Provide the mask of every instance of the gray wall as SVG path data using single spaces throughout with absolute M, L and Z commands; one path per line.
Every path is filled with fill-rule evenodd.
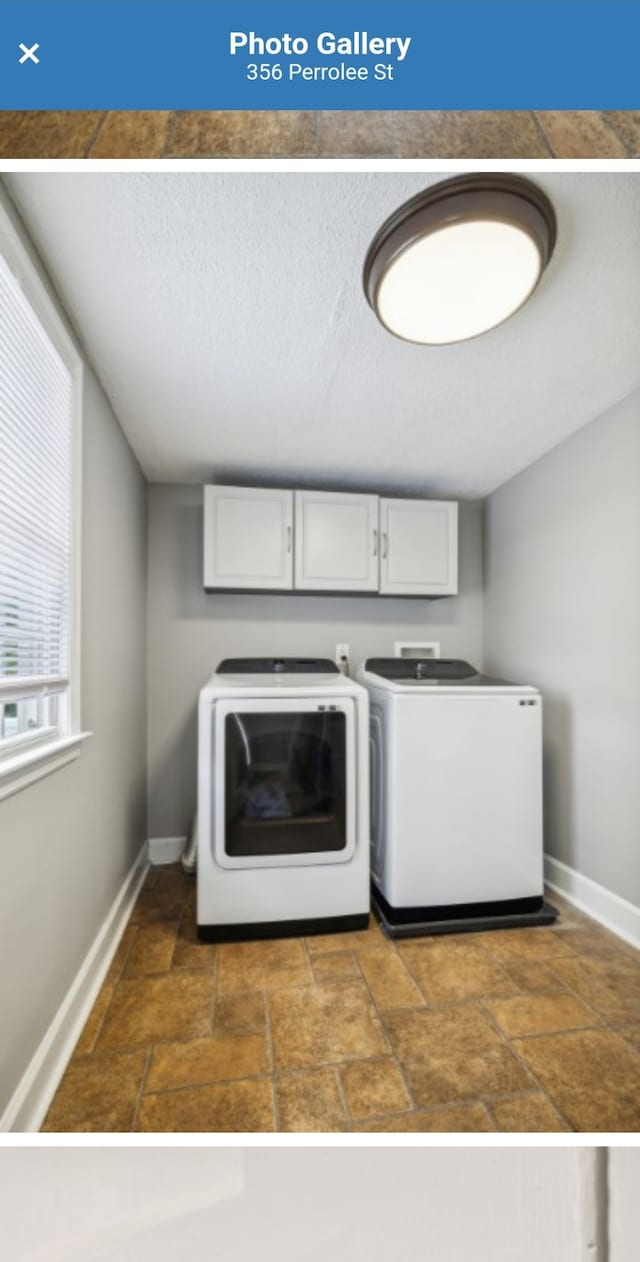
M 546 850 L 553 856 L 636 905 L 640 903 L 640 445 L 640 393 L 634 394 L 496 491 L 486 502 L 484 640 L 486 666 L 537 685 L 543 690 L 545 703 Z
M 355 597 L 226 595 L 205 593 L 202 586 L 202 492 L 200 487 L 156 484 L 149 487 L 148 625 L 149 629 L 148 686 L 149 836 L 183 836 L 196 802 L 196 708 L 198 692 L 221 656 L 300 653 L 333 657 L 337 641 L 350 643 L 352 670 L 369 654 L 392 654 L 394 639 L 439 638 L 442 653 L 467 657 L 475 664 L 481 664 L 481 504 L 461 504 L 460 533 L 460 596 L 434 601 Z
M 0 888 L 2 1030 L 0 1080 L 0 1114 L 9 1100 L 81 964 L 146 836 L 145 764 L 146 488 L 143 477 L 110 407 L 92 372 L 86 369 L 83 413 L 82 726 L 94 732 L 75 761 L 0 803 L 3 876 Z
M 589 1233 L 594 1212 L 588 1198 L 591 1148 L 533 1147 L 340 1146 L 337 1136 L 334 1147 L 227 1147 L 56 1148 L 8 1149 L 0 1154 L 5 1262 L 174 1262 L 178 1258 L 227 1260 L 260 1257 L 262 1261 L 346 1262 L 432 1256 L 454 1262 L 585 1262 L 594 1254 Z M 626 1149 L 625 1173 L 629 1190 L 638 1176 L 638 1151 Z M 638 1256 L 636 1252 L 610 1254 L 610 1262 L 628 1262 Z M 615 1201 L 621 1179 L 616 1168 L 611 1190 Z

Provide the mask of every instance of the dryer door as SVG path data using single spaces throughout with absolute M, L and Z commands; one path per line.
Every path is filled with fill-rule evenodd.
M 215 708 L 214 758 L 215 764 L 215 858 L 224 868 L 249 868 L 345 862 L 352 857 L 355 847 L 356 816 L 355 711 L 352 698 L 329 698 L 322 702 L 284 698 L 219 701 Z

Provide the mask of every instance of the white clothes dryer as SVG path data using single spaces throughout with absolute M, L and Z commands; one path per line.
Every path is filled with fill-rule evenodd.
M 368 695 L 364 688 L 342 675 L 332 661 L 312 658 L 225 659 L 202 690 L 199 702 L 197 915 L 199 936 L 213 941 L 349 930 L 367 927 L 369 911 Z
M 542 699 L 537 689 L 485 676 L 460 659 L 367 659 L 356 676 L 367 689 L 370 697 L 372 880 L 373 899 L 385 929 L 393 936 L 551 923 L 558 914 L 543 899 L 542 777 Z

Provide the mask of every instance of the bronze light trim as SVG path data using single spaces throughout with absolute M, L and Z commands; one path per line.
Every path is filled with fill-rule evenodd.
M 387 219 L 373 238 L 364 262 L 363 285 L 368 304 L 388 331 L 404 340 L 432 344 L 447 344 L 447 339 L 432 342 L 408 336 L 389 326 L 380 312 L 380 291 L 393 266 L 408 250 L 444 229 L 466 224 L 495 223 L 516 229 L 531 240 L 539 257 L 538 277 L 513 307 L 484 328 L 450 341 L 466 340 L 496 327 L 520 309 L 536 289 L 553 253 L 557 234 L 556 216 L 550 200 L 538 186 L 522 176 L 506 173 L 478 173 L 459 176 L 438 183 L 406 202 Z

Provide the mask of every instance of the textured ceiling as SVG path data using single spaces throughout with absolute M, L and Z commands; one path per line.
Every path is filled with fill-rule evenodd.
M 640 175 L 545 172 L 533 175 L 555 204 L 559 225 L 557 249 L 540 287 L 522 310 L 505 325 L 476 340 L 453 347 L 424 348 L 401 343 L 378 326 L 361 293 L 361 266 L 370 239 L 385 217 L 404 200 L 440 177 L 425 173 L 285 172 L 15 173 L 5 178 L 149 479 L 166 481 L 253 480 L 474 496 L 485 494 L 640 385 Z

